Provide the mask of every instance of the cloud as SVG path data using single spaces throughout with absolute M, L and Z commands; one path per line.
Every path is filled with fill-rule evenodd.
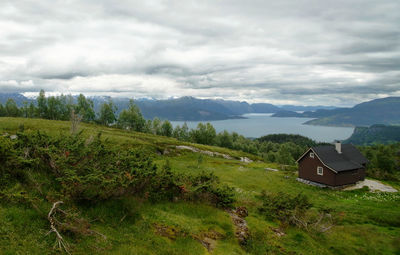
M 328 0 L 270 1 L 254 0 L 247 2 L 237 0 L 207 1 L 162 1 L 154 0 L 144 1 L 122 0 L 117 2 L 109 0 L 85 1 L 52 1 L 4 0 L 0 4 L 0 92 L 35 92 L 42 88 L 50 92 L 137 97 L 147 97 L 164 98 L 189 95 L 205 98 L 222 98 L 255 102 L 350 105 L 373 98 L 400 94 L 400 11 L 400 2 L 393 0 Z

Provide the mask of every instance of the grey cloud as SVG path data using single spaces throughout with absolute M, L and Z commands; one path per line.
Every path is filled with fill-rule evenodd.
M 272 1 L 254 0 L 245 2 L 240 0 L 204 1 L 144 1 L 122 0 L 117 3 L 111 0 L 73 1 L 46 1 L 4 0 L 0 4 L 0 81 L 34 81 L 33 85 L 0 83 L 0 90 L 11 92 L 37 91 L 41 88 L 56 92 L 109 93 L 113 95 L 142 97 L 147 96 L 161 97 L 182 96 L 220 97 L 261 102 L 292 102 L 316 104 L 351 104 L 374 95 L 394 95 L 399 92 L 400 82 L 399 70 L 400 64 L 400 2 L 393 0 L 327 0 Z

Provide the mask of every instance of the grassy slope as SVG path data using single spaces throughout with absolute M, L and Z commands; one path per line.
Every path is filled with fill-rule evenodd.
M 183 144 L 174 139 L 85 124 L 82 128 L 85 135 L 95 134 L 100 130 L 109 141 L 127 146 L 139 146 L 155 152 L 170 148 L 171 153 L 165 156 L 154 154 L 157 163 L 161 165 L 168 158 L 174 171 L 184 172 L 191 171 L 212 170 L 225 182 L 235 187 L 238 192 L 238 205 L 247 206 L 249 210 L 248 223 L 252 238 L 249 242 L 247 251 L 243 250 L 237 243 L 234 236 L 234 227 L 227 212 L 202 204 L 182 202 L 168 202 L 151 204 L 140 198 L 131 198 L 94 205 L 81 205 L 76 208 L 84 218 L 91 219 L 91 228 L 107 236 L 106 241 L 100 235 L 84 236 L 66 236 L 75 254 L 207 254 L 207 250 L 194 238 L 216 230 L 223 235 L 212 254 L 264 254 L 268 251 L 274 254 L 398 254 L 400 250 L 400 196 L 394 193 L 389 195 L 324 190 L 298 183 L 294 174 L 282 172 L 265 172 L 264 167 L 277 167 L 276 165 L 258 162 L 246 164 L 236 160 L 229 160 L 204 156 L 203 161 L 199 167 L 196 153 L 185 151 L 171 151 L 172 145 Z M 305 193 L 317 209 L 330 208 L 337 225 L 325 234 L 310 233 L 294 228 L 288 228 L 286 236 L 279 237 L 274 234 L 271 228 L 276 227 L 278 223 L 267 221 L 257 213 L 256 207 L 259 203 L 257 196 L 263 189 L 272 192 L 282 191 L 292 194 Z M 45 216 L 52 204 L 42 201 L 41 208 L 35 209 L 20 203 L 8 204 L 0 202 L 0 253 L 9 254 L 52 254 L 53 235 L 45 236 L 50 226 Z M 8 118 L 0 118 L 0 134 L 6 132 L 13 134 L 23 122 L 25 129 L 44 130 L 55 134 L 69 131 L 69 122 Z M 155 234 L 154 223 L 170 227 L 174 230 L 171 239 Z M 246 154 L 215 147 L 195 145 L 203 149 L 227 153 L 238 157 Z M 63 205 L 67 208 L 75 205 Z

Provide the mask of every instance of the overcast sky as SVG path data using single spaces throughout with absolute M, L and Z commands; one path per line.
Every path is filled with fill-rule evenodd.
M 172 1 L 84 0 L 31 0 L 0 0 L 0 92 L 38 92 L 41 88 L 48 92 L 69 94 L 102 95 L 139 98 L 144 97 L 163 98 L 185 96 L 192 96 L 204 98 L 219 98 L 279 104 L 324 105 L 336 105 L 347 106 L 378 97 L 400 96 L 400 0 L 317 0 L 313 1 L 297 0 L 286 1 L 280 0 L 230 0 Z

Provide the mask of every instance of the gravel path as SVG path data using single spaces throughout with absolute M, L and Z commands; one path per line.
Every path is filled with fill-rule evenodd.
M 388 185 L 386 185 L 378 181 L 365 179 L 364 181 L 359 182 L 352 186 L 346 188 L 343 190 L 350 190 L 359 189 L 363 187 L 364 186 L 368 186 L 371 192 L 372 191 L 391 192 L 398 192 L 397 190 L 392 187 Z

